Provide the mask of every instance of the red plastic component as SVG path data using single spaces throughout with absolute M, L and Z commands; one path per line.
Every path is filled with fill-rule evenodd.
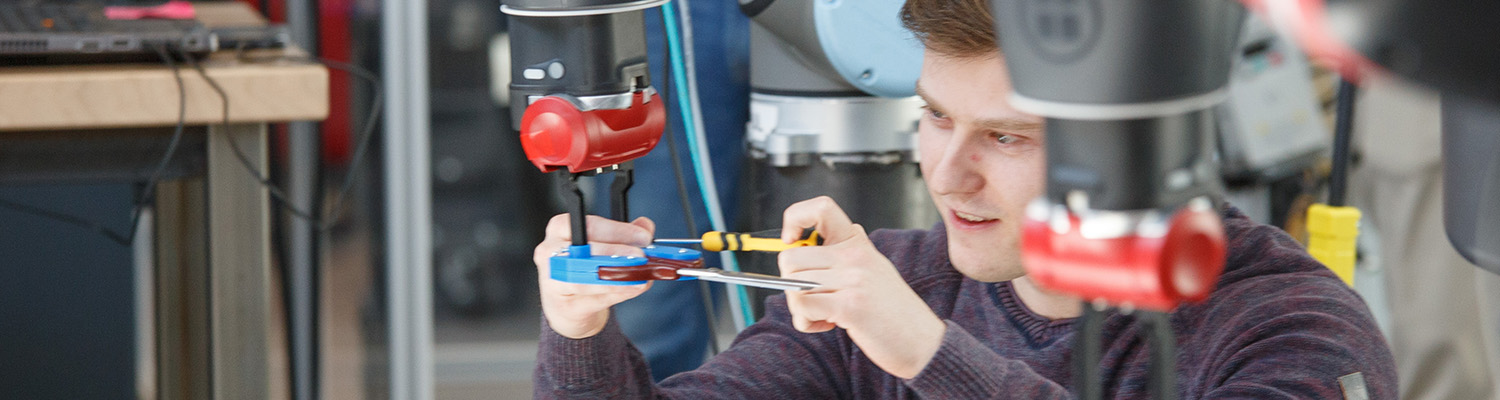
M 597 273 L 600 280 L 615 281 L 673 280 L 677 280 L 681 277 L 676 271 L 685 268 L 703 268 L 703 259 L 687 260 L 676 260 L 654 257 L 649 257 L 647 263 L 639 266 L 617 267 L 599 267 Z
M 650 101 L 645 101 L 644 92 L 636 92 L 629 109 L 580 111 L 568 100 L 552 96 L 543 97 L 527 107 L 520 125 L 520 140 L 529 160 L 544 172 L 550 172 L 566 166 L 570 172 L 577 173 L 617 164 L 646 155 L 659 141 L 666 122 L 665 108 L 659 96 L 652 94 Z
M 1168 233 L 1162 237 L 1129 236 L 1109 239 L 1085 239 L 1079 232 L 1079 218 L 1069 215 L 1070 227 L 1064 235 L 1055 233 L 1048 222 L 1027 219 L 1024 225 L 1023 262 L 1031 279 L 1044 287 L 1091 301 L 1101 300 L 1114 305 L 1129 304 L 1137 308 L 1161 311 L 1169 311 L 1184 302 L 1196 302 L 1206 299 L 1216 283 L 1225 262 L 1226 246 L 1222 223 L 1218 215 L 1210 210 L 1194 210 L 1185 208 L 1178 211 L 1170 221 Z

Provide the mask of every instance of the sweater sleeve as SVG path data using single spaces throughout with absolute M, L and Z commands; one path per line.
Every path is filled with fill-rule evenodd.
M 621 332 L 613 319 L 599 335 L 579 340 L 567 339 L 545 327 L 539 349 L 537 370 L 534 376 L 536 398 L 683 399 L 822 399 L 848 397 L 849 377 L 843 373 L 848 342 L 841 330 L 812 334 L 797 332 L 792 325 L 783 296 L 774 296 L 767 300 L 765 318 L 749 327 L 739 335 L 729 349 L 714 357 L 696 370 L 677 374 L 654 385 L 644 359 Z
M 904 382 L 924 399 L 1023 398 L 1032 399 L 1065 399 L 1070 395 L 1066 388 L 1039 375 L 1023 362 L 1002 357 L 986 346 L 953 321 L 946 321 L 947 328 L 937 353 L 918 375 Z
M 1218 327 L 1210 337 L 1206 351 L 1200 352 L 1203 377 L 1200 389 L 1203 398 L 1254 398 L 1258 399 L 1347 398 L 1393 399 L 1397 397 L 1394 361 L 1386 343 L 1364 305 L 1353 292 L 1330 276 L 1291 275 L 1266 278 L 1249 288 L 1225 294 L 1223 300 L 1255 305 L 1238 307 L 1236 312 L 1222 311 L 1207 323 Z M 1281 287 L 1273 291 L 1258 288 Z M 1358 396 L 1362 389 L 1369 397 Z
M 612 315 L 604 329 L 594 336 L 581 339 L 573 339 L 565 337 L 552 330 L 543 317 L 542 332 L 538 347 L 537 366 L 533 376 L 534 397 L 538 399 L 565 398 L 639 398 L 643 390 L 649 393 L 652 382 L 648 368 L 640 352 L 631 345 Z

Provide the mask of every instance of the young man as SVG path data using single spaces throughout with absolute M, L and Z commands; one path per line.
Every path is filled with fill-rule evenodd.
M 1074 317 L 1081 313 L 1079 300 L 1048 292 L 1028 280 L 1020 263 L 1020 225 L 1026 203 L 1043 193 L 1045 153 L 1041 118 L 1019 112 L 1007 104 L 1011 89 L 985 0 L 907 0 L 901 19 L 927 46 L 918 92 L 929 103 L 919 128 L 922 171 L 944 223 L 928 231 L 878 231 L 868 235 L 826 197 L 789 206 L 784 217 L 784 236 L 815 226 L 826 238 L 826 245 L 783 251 L 778 258 L 783 276 L 823 283 L 820 289 L 769 298 L 766 317 L 740 334 L 730 348 L 698 369 L 653 383 L 641 358 L 611 319 L 608 307 L 640 294 L 646 287 L 572 285 L 544 278 L 548 256 L 569 243 L 567 215 L 554 218 L 536 252 L 545 322 L 534 385 L 537 397 L 822 399 L 827 398 L 1068 398 Z M 1372 398 L 1395 398 L 1395 374 L 1390 353 L 1361 299 L 1279 230 L 1254 223 L 1232 208 L 1223 211 L 1230 249 L 1225 271 L 1209 301 L 1178 308 L 1170 317 L 1179 349 L 1177 368 L 1178 395 L 1185 398 L 1339 398 L 1356 394 L 1361 383 Z M 1146 398 L 1148 350 L 1134 317 L 1111 313 L 1106 319 L 1101 365 L 1106 397 Z M 652 239 L 654 223 L 643 218 L 627 224 L 590 216 L 589 231 L 595 253 L 635 255 Z

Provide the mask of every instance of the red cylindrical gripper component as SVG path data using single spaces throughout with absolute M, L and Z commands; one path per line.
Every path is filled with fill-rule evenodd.
M 527 107 L 520 123 L 520 140 L 529 160 L 545 173 L 565 167 L 571 172 L 578 173 L 622 163 L 646 155 L 659 141 L 666 122 L 665 108 L 658 95 L 652 94 L 648 102 L 644 92 L 635 92 L 630 108 L 622 109 L 581 111 L 568 100 L 553 96 L 543 97 Z
M 1023 263 L 1031 279 L 1046 288 L 1090 301 L 1101 300 L 1112 305 L 1129 305 L 1136 308 L 1169 312 L 1181 303 L 1202 301 L 1208 297 L 1223 269 L 1227 250 L 1221 218 L 1211 210 L 1195 210 L 1185 206 L 1174 214 L 1165 235 L 1154 237 L 1130 235 L 1115 238 L 1087 239 L 1080 233 L 1078 217 L 1069 214 L 1069 228 L 1061 232 L 1048 222 L 1026 218 L 1023 229 Z

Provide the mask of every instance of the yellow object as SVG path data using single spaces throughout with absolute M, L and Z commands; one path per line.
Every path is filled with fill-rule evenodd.
M 1356 242 L 1359 232 L 1359 220 L 1362 213 L 1355 207 L 1339 207 L 1322 204 L 1314 204 L 1308 208 L 1307 219 L 1307 228 L 1309 235 L 1308 251 L 1312 256 L 1330 269 L 1349 286 L 1353 286 L 1354 271 L 1356 258 Z
M 754 251 L 777 252 L 798 247 L 814 246 L 822 243 L 822 239 L 819 234 L 811 229 L 806 229 L 800 239 L 792 243 L 784 243 L 780 237 L 780 230 L 775 230 L 752 233 L 729 233 L 712 231 L 705 233 L 702 237 L 701 248 L 706 251 Z

